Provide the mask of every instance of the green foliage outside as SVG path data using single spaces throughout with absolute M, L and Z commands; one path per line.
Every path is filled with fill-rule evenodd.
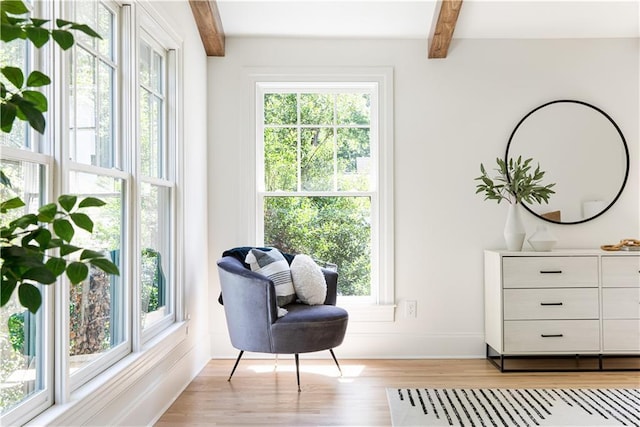
M 370 263 L 371 251 L 370 203 L 369 197 L 268 197 L 265 202 L 265 244 L 293 254 L 300 253 L 308 254 L 317 260 L 337 264 L 339 275 L 338 291 L 340 295 L 357 296 L 365 296 L 370 294 L 371 267 Z
M 369 163 L 371 158 L 370 123 L 370 95 L 363 93 L 268 93 L 264 100 L 264 130 L 265 188 L 268 193 L 264 205 L 264 245 L 277 247 L 286 252 L 308 254 L 317 260 L 337 264 L 339 275 L 338 291 L 340 295 L 365 296 L 371 294 L 371 198 L 367 195 L 352 196 L 350 192 L 369 192 L 371 184 Z M 309 196 L 296 196 L 296 192 L 309 192 Z M 282 196 L 278 192 L 288 192 L 293 194 Z

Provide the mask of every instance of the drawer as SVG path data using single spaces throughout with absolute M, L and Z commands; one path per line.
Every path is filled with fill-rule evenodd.
M 550 320 L 528 321 L 504 321 L 504 347 L 505 353 L 515 353 L 524 352 L 531 353 L 584 352 L 599 351 L 600 344 L 598 320 Z
M 603 318 L 608 319 L 640 319 L 640 288 L 605 288 L 602 290 L 603 300 Z
M 602 279 L 603 287 L 640 287 L 640 256 L 602 256 Z
M 504 320 L 551 319 L 599 319 L 599 313 L 598 288 L 573 288 L 563 289 L 504 289 Z
M 556 287 L 598 287 L 598 257 L 561 257 L 546 257 L 503 257 L 503 288 L 533 288 Z
M 626 351 L 640 351 L 640 323 L 638 320 L 622 319 L 618 320 L 604 320 L 603 325 L 603 344 L 605 352 Z

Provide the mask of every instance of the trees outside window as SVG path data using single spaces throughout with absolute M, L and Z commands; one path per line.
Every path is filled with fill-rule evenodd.
M 343 296 L 372 297 L 376 291 L 376 278 L 372 277 L 372 272 L 377 263 L 373 247 L 378 241 L 377 216 L 378 212 L 377 163 L 378 120 L 377 111 L 377 84 L 348 83 L 339 85 L 310 83 L 288 84 L 258 84 L 257 110 L 258 164 L 258 233 L 264 245 L 277 247 L 286 252 L 308 254 L 320 262 L 337 265 L 339 273 L 338 293 Z

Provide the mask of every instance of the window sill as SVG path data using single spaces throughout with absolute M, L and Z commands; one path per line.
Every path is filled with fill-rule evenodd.
M 46 410 L 40 415 L 30 421 L 25 425 L 84 424 L 99 411 L 103 409 L 106 402 L 126 391 L 134 383 L 142 378 L 146 373 L 187 337 L 188 322 L 177 322 L 165 331 L 149 341 L 141 352 L 131 353 L 111 367 L 72 393 L 69 402 L 62 404 L 56 404 Z

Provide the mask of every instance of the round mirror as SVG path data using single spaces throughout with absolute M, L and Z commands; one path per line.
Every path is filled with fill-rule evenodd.
M 556 100 L 544 104 L 534 109 L 522 118 L 511 134 L 504 159 L 517 159 L 520 155 L 524 159 L 533 158 L 533 168 L 538 164 L 545 173 L 542 184 L 556 183 L 548 204 L 522 204 L 525 208 L 536 216 L 550 222 L 564 224 L 575 224 L 585 222 L 601 215 L 613 205 L 623 190 L 629 173 L 629 153 L 625 139 L 620 129 L 610 116 L 600 109 L 585 102 L 573 100 Z

